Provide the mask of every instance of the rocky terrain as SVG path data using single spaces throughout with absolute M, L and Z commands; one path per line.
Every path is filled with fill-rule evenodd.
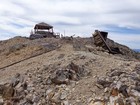
M 112 41 L 107 42 L 110 43 L 110 46 L 115 46 L 119 47 L 123 54 L 109 54 L 107 51 L 100 47 L 96 47 L 93 42 L 92 38 L 80 38 L 68 39 L 70 38 L 62 39 L 48 38 L 32 40 L 22 37 L 16 37 L 2 42 L 0 42 L 0 61 L 1 59 L 0 68 L 0 105 L 140 105 L 140 68 L 139 55 L 127 47 L 116 43 Z

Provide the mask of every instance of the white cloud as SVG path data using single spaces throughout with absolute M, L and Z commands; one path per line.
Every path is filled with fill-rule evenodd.
M 54 25 L 55 30 L 59 31 L 63 34 L 64 29 L 68 35 L 77 34 L 75 35 L 87 36 L 91 36 L 91 34 L 94 30 L 95 29 L 105 30 L 109 30 L 107 26 L 110 25 L 114 26 L 125 29 L 123 28 L 131 29 L 131 30 L 135 29 L 139 30 L 140 28 L 140 20 L 139 22 L 140 13 L 139 15 L 140 9 L 140 1 L 138 0 L 116 0 L 118 1 L 112 0 L 13 0 L 5 0 L 0 2 L 0 32 L 1 34 L 0 39 L 5 39 L 18 35 L 24 35 L 29 36 L 30 31 L 36 23 L 41 22 L 43 21 L 48 23 Z M 116 29 L 117 30 L 113 33 L 109 34 L 109 37 L 119 42 L 123 42 L 129 46 L 133 48 L 138 47 L 140 48 L 140 46 L 138 46 L 134 44 L 131 45 L 127 43 L 129 41 L 135 42 L 140 44 L 140 40 L 139 35 L 133 34 L 132 33 L 128 35 L 121 33 Z
M 133 41 L 139 42 L 140 40 L 140 35 L 132 34 L 130 34 L 126 36 L 126 34 L 119 34 L 113 33 L 109 33 L 109 38 L 114 39 L 117 41 L 125 41 L 123 40 L 130 42 L 131 41 L 135 42 Z

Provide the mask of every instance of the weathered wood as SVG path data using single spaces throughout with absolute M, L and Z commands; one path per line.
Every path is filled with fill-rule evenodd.
M 110 53 L 111 52 L 112 52 L 111 48 L 109 47 L 104 39 L 101 34 L 97 29 L 96 31 L 97 33 L 101 38 L 103 42 L 106 46 Z
M 94 41 L 95 45 L 100 46 L 104 45 L 103 44 L 103 42 L 101 38 L 98 34 L 99 33 L 95 32 L 93 38 L 94 36 Z
M 95 29 L 95 34 L 93 35 L 94 39 L 94 41 L 95 45 L 103 47 L 106 47 L 110 53 L 116 54 L 117 52 L 112 51 L 111 49 L 106 42 L 107 36 L 108 35 L 104 36 L 102 35 L 100 31 L 96 30 Z M 104 33 L 105 33 L 105 32 L 104 31 Z

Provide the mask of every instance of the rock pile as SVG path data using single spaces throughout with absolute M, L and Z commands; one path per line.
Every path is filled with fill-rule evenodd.
M 14 76 L 9 83 L 4 83 L 0 85 L 0 105 L 70 105 L 69 102 L 69 96 L 71 93 L 72 89 L 73 88 L 69 87 L 71 84 L 72 86 L 73 87 L 76 82 L 84 76 L 85 76 L 89 75 L 89 71 L 88 71 L 83 67 L 85 66 L 79 66 L 73 63 L 73 62 L 64 68 L 59 69 L 61 70 L 56 70 L 48 76 L 45 74 L 48 72 L 47 68 L 41 70 L 31 71 L 33 72 L 28 71 L 23 75 L 19 74 L 19 73 Z
M 70 80 L 77 81 L 82 77 L 87 75 L 90 73 L 86 70 L 85 70 L 83 66 L 81 67 L 80 67 L 72 62 L 64 69 L 61 69 L 56 71 L 52 74 L 49 76 L 48 81 L 49 85 L 50 83 L 59 84 L 57 85 L 62 84 L 70 84 Z
M 63 68 L 50 70 L 51 67 L 45 67 L 42 69 L 38 68 L 37 70 L 32 71 L 28 71 L 24 74 L 23 75 L 18 73 L 13 78 L 12 77 L 10 82 L 2 83 L 0 85 L 0 105 L 80 105 L 76 103 L 75 104 L 71 103 L 72 97 L 71 97 L 73 93 L 71 92 L 75 89 L 75 85 L 78 84 L 78 80 L 82 79 L 84 76 L 88 76 L 90 73 L 85 67 L 81 65 L 81 66 L 77 65 L 72 62 Z M 117 68 L 113 69 L 107 73 L 106 72 L 106 76 L 102 77 L 97 77 L 96 85 L 99 89 L 100 92 L 101 90 L 101 94 L 97 94 L 100 96 L 93 97 L 91 97 L 95 99 L 88 99 L 89 104 L 88 102 L 86 105 L 134 105 L 140 105 L 140 64 L 138 64 L 133 71 L 128 71 L 121 68 Z M 78 99 L 73 100 L 76 101 L 80 103 Z M 88 98 L 90 97 L 86 97 L 86 99 Z M 49 76 L 48 74 L 49 71 Z
M 89 104 L 92 105 L 140 105 L 140 65 L 136 65 L 135 69 L 132 71 L 124 71 L 121 69 L 114 69 L 107 73 L 105 77 L 101 77 L 97 79 L 97 87 L 101 89 L 103 92 L 100 97 L 97 98 L 97 97 Z

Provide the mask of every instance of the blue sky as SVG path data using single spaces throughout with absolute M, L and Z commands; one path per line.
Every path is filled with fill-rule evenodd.
M 4 40 L 15 36 L 29 36 L 30 32 L 33 28 L 35 24 L 41 22 L 45 22 L 50 24 L 54 26 L 54 30 L 55 32 L 59 32 L 63 34 L 65 29 L 65 31 L 67 35 L 71 35 L 75 34 L 78 36 L 87 37 L 91 37 L 91 36 L 95 29 L 98 29 L 104 31 L 108 31 L 109 33 L 108 37 L 119 43 L 124 44 L 130 47 L 131 48 L 140 48 L 140 1 L 138 0 L 3 0 L 0 4 L 0 40 Z

